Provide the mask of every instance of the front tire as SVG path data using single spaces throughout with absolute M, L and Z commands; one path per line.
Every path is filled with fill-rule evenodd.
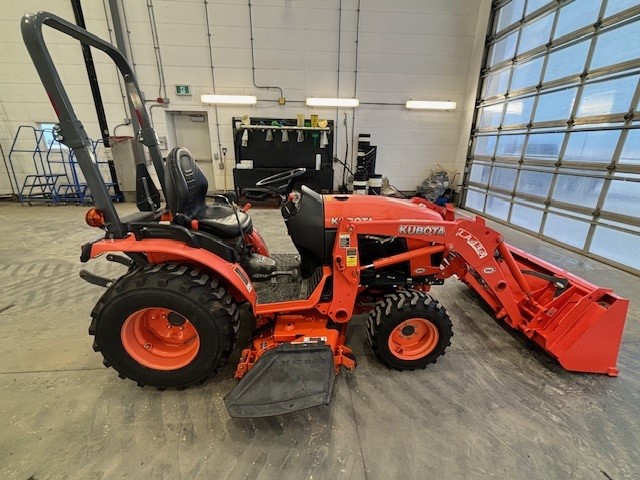
M 401 371 L 406 370 L 424 369 L 429 364 L 436 362 L 450 344 L 450 340 L 453 335 L 451 321 L 443 306 L 426 293 L 417 291 L 399 291 L 385 296 L 372 310 L 367 320 L 366 328 L 368 341 L 379 361 L 388 367 Z
M 141 386 L 148 385 L 164 388 L 182 388 L 200 382 L 212 375 L 225 364 L 235 345 L 237 339 L 239 320 L 238 308 L 232 298 L 215 278 L 193 267 L 171 263 L 145 266 L 133 270 L 122 277 L 103 295 L 92 312 L 92 322 L 88 332 L 94 337 L 94 350 L 102 352 L 105 366 L 114 368 L 121 378 L 130 378 Z

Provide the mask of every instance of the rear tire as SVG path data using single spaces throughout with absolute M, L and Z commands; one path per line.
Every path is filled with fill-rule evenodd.
M 436 363 L 438 357 L 444 354 L 453 335 L 451 321 L 444 307 L 425 292 L 411 291 L 398 291 L 385 297 L 375 305 L 367 320 L 366 327 L 368 342 L 379 361 L 388 367 L 401 371 L 406 370 L 424 369 L 428 364 Z
M 214 373 L 225 364 L 236 343 L 239 323 L 238 306 L 217 279 L 193 267 L 171 263 L 146 266 L 134 269 L 119 279 L 101 298 L 92 312 L 92 322 L 88 332 L 94 337 L 94 350 L 102 352 L 105 366 L 114 368 L 121 378 L 130 378 L 140 386 L 149 385 L 161 388 L 180 388 L 201 382 Z

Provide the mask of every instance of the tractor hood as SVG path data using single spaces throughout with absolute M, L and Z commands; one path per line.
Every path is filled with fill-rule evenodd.
M 408 200 L 372 195 L 323 195 L 324 206 L 325 228 L 330 229 L 336 229 L 341 219 L 345 218 L 354 222 L 367 222 L 377 220 L 393 220 L 397 221 L 410 220 L 425 220 L 442 221 L 442 216 L 438 213 L 421 204 L 414 203 Z

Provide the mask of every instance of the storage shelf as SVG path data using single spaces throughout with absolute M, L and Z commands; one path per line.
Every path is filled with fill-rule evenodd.
M 258 125 L 250 125 L 248 126 L 242 125 L 238 127 L 238 129 L 255 130 L 290 130 L 323 131 L 328 131 L 332 130 L 328 127 L 309 127 L 287 126 L 280 126 Z

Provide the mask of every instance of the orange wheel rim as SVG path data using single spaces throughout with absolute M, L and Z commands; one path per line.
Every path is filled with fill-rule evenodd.
M 429 320 L 421 318 L 413 318 L 405 321 L 396 326 L 391 333 L 388 340 L 388 346 L 391 353 L 399 359 L 408 361 L 421 359 L 432 352 L 436 348 L 439 338 L 439 333 L 437 327 Z
M 168 371 L 180 369 L 192 362 L 198 352 L 200 344 L 198 333 L 193 325 L 186 318 L 171 310 L 157 307 L 141 309 L 135 312 L 126 319 L 121 330 L 121 340 L 124 348 L 131 358 L 140 364 L 151 369 Z

